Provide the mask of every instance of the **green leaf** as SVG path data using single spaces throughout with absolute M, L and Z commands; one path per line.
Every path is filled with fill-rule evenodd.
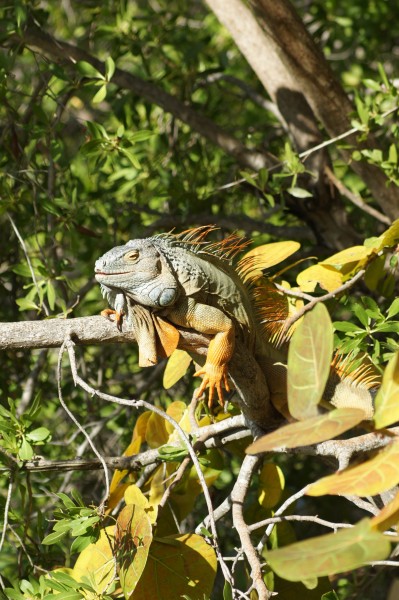
M 26 437 L 29 441 L 34 443 L 37 442 L 42 441 L 50 437 L 51 433 L 47 428 L 43 427 L 39 427 L 39 428 L 33 430 L 29 432 L 26 436 Z
M 50 308 L 52 312 L 55 308 L 56 294 L 55 289 L 53 285 L 51 280 L 47 280 L 47 297 Z
M 294 197 L 299 198 L 306 198 L 313 197 L 312 193 L 305 189 L 297 187 L 292 187 L 288 189 L 287 188 L 288 193 Z
M 17 305 L 19 306 L 19 310 L 21 311 L 30 310 L 40 310 L 40 308 L 36 303 L 32 301 L 27 298 L 21 298 L 16 300 Z
M 333 329 L 329 314 L 326 308 L 322 303 L 318 303 L 311 311 L 305 314 L 303 320 L 295 331 L 289 348 L 287 368 L 288 404 L 291 415 L 299 421 L 317 415 L 317 406 L 322 397 L 330 371 L 333 348 Z
M 75 537 L 79 536 L 86 533 L 88 529 L 92 527 L 94 524 L 99 522 L 100 518 L 99 516 L 92 516 L 94 517 L 87 518 L 85 517 L 81 519 L 77 519 L 76 521 L 72 521 L 71 526 L 71 535 Z
M 233 600 L 233 594 L 231 586 L 229 582 L 227 581 L 225 581 L 223 589 L 223 600 Z
M 359 325 L 357 325 L 348 321 L 349 322 L 334 322 L 333 325 L 335 330 L 343 332 L 360 332 Z
M 389 555 L 390 549 L 389 539 L 379 532 L 372 529 L 368 519 L 364 519 L 353 528 L 342 529 L 338 532 L 316 537 L 264 553 L 272 569 L 281 577 L 290 581 L 302 581 L 306 574 L 306 579 L 314 577 L 329 576 L 358 568 L 368 563 L 384 559 Z
M 399 298 L 395 298 L 395 299 L 390 306 L 387 312 L 387 318 L 389 319 L 399 313 Z
M 34 453 L 34 452 L 32 447 L 25 437 L 24 437 L 20 448 L 18 452 L 18 455 L 19 459 L 24 461 L 33 459 Z
M 106 85 L 102 85 L 94 96 L 92 100 L 93 104 L 97 104 L 101 102 L 105 99 L 107 92 L 107 87 Z
M 90 78 L 104 79 L 104 77 L 93 65 L 86 61 L 77 61 L 76 66 L 77 70 L 83 75 Z
M 136 156 L 135 156 L 133 152 L 130 151 L 125 148 L 119 148 L 119 152 L 126 156 L 131 163 L 136 169 L 140 169 L 141 167 L 140 163 Z
M 111 80 L 115 71 L 115 63 L 111 56 L 108 56 L 105 62 L 105 74 L 108 82 Z
M 48 535 L 42 540 L 42 544 L 45 545 L 51 545 L 56 543 L 62 539 L 67 534 L 67 530 L 60 530 L 62 531 L 57 531 L 53 532 Z
M 188 452 L 186 448 L 179 448 L 172 446 L 165 445 L 159 448 L 159 454 L 163 461 L 170 462 L 178 462 L 182 460 L 187 456 Z
M 368 327 L 369 323 L 369 319 L 365 309 L 358 303 L 353 306 L 353 312 L 364 327 Z

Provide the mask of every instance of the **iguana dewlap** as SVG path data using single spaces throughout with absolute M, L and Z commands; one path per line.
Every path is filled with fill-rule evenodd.
M 204 366 L 195 374 L 204 376 L 198 395 L 208 387 L 210 405 L 216 392 L 220 403 L 224 403 L 222 385 L 228 390 L 228 364 L 233 355 L 236 336 L 240 336 L 251 351 L 254 347 L 256 326 L 252 307 L 244 285 L 229 262 L 202 248 L 197 237 L 194 241 L 183 237 L 167 234 L 144 239 L 132 240 L 125 245 L 113 248 L 96 262 L 95 274 L 104 295 L 118 316 L 123 312 L 129 313 L 132 304 L 148 308 L 155 317 L 154 332 L 157 327 L 164 331 L 163 318 L 172 324 L 212 335 Z M 146 347 L 154 344 L 151 333 L 141 332 L 139 343 L 141 355 L 147 355 Z M 161 344 L 167 355 L 176 347 L 177 341 L 170 339 L 170 334 L 165 334 Z

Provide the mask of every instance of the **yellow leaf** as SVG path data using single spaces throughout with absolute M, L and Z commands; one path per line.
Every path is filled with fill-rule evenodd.
M 182 350 L 176 349 L 168 359 L 164 373 L 163 380 L 163 388 L 168 389 L 177 383 L 186 373 L 192 359 L 188 353 Z
M 397 493 L 393 500 L 386 505 L 380 512 L 380 513 L 371 519 L 371 526 L 377 529 L 382 532 L 399 523 L 399 493 Z
M 341 273 L 346 274 L 363 265 L 368 257 L 374 252 L 374 248 L 368 248 L 364 246 L 354 246 L 337 253 L 321 262 L 322 265 L 330 265 L 339 270 Z
M 346 571 L 351 571 L 368 563 L 384 559 L 389 555 L 390 549 L 389 539 L 379 532 L 371 528 L 370 520 L 364 519 L 352 528 L 342 529 L 336 533 L 332 533 L 313 538 L 265 553 L 270 566 L 280 577 L 292 581 L 299 581 L 327 575 L 329 576 Z
M 82 551 L 77 560 L 73 569 L 72 576 L 78 581 L 83 581 L 83 577 L 89 580 L 97 593 L 100 594 L 104 593 L 116 577 L 116 569 L 113 549 L 115 526 L 110 526 L 100 531 L 100 536 L 97 542 L 89 545 Z
M 167 465 L 163 464 L 157 468 L 152 476 L 151 480 L 149 500 L 152 506 L 157 506 L 162 498 L 167 486 L 165 482 L 166 476 L 167 478 L 166 470 L 170 464 Z
M 386 449 L 377 454 L 375 457 L 360 465 L 352 467 L 323 478 L 308 487 L 307 494 L 313 496 L 319 496 L 327 494 L 344 495 L 372 496 L 383 492 L 395 486 L 399 481 L 399 439 L 389 445 Z
M 255 454 L 265 452 L 284 447 L 287 448 L 293 448 L 318 443 L 333 438 L 350 429 L 362 421 L 365 417 L 364 411 L 354 408 L 340 408 L 318 416 L 284 426 L 269 434 L 262 437 L 256 441 L 247 448 L 246 452 L 250 454 Z
M 205 542 L 202 537 L 193 534 L 167 536 L 153 541 L 147 563 L 142 576 L 134 592 L 134 600 L 175 600 L 186 595 L 192 600 L 201 600 L 210 596 L 213 586 L 216 573 L 217 563 L 215 553 L 212 547 Z
M 288 405 L 290 413 L 295 419 L 301 420 L 317 415 L 317 405 L 321 399 L 329 376 L 333 350 L 333 330 L 330 317 L 324 304 L 319 303 L 309 312 L 305 314 L 303 320 L 294 333 L 289 347 L 287 369 Z
M 283 261 L 294 253 L 300 248 L 300 243 L 293 241 L 286 241 L 282 242 L 277 242 L 259 246 L 251 250 L 244 255 L 241 260 L 244 261 L 249 258 L 256 258 L 256 267 L 261 270 L 269 268 Z
M 300 288 L 304 292 L 313 292 L 318 284 L 324 289 L 331 292 L 339 288 L 343 282 L 343 275 L 338 270 L 331 266 L 326 264 L 327 265 L 317 264 L 319 265 L 314 265 L 303 271 L 297 276 L 297 282 Z
M 390 247 L 398 244 L 399 240 L 399 219 L 394 221 L 390 227 L 380 236 L 380 244 L 378 250 L 382 249 L 385 247 Z
M 132 438 L 132 442 L 138 437 L 142 438 L 140 439 L 145 439 L 146 432 L 148 421 L 152 413 L 151 411 L 147 411 L 143 413 L 137 418 L 137 420 L 134 429 Z
M 259 475 L 259 483 L 258 502 L 265 508 L 273 508 L 280 500 L 285 484 L 284 475 L 281 469 L 273 463 L 265 463 L 263 466 Z
M 385 427 L 399 420 L 399 352 L 397 352 L 389 362 L 385 370 L 381 387 L 379 390 L 375 399 L 375 411 L 374 420 L 376 428 L 380 428 Z
M 134 505 L 143 508 L 147 514 L 152 524 L 156 522 L 158 511 L 158 507 L 151 504 L 147 498 L 142 492 L 136 485 L 132 484 L 127 487 L 124 494 L 124 498 L 126 505 Z
M 156 448 L 164 444 L 168 441 L 169 435 L 166 429 L 166 424 L 164 418 L 158 414 L 152 413 L 149 418 L 147 423 L 146 434 L 145 440 L 151 448 Z
M 182 401 L 173 401 L 168 407 L 166 413 L 171 417 L 179 424 L 184 415 L 187 410 L 187 405 Z M 165 421 L 165 426 L 166 430 L 169 434 L 169 436 L 176 431 L 175 427 L 167 421 Z M 177 436 L 177 439 L 180 440 L 180 436 Z
M 145 568 L 152 539 L 152 528 L 148 515 L 144 509 L 135 505 L 127 505 L 121 512 L 118 517 L 115 530 L 115 549 L 121 586 L 125 596 L 125 598 L 129 598 L 135 589 Z
M 112 478 L 110 486 L 110 497 L 108 503 L 108 505 L 112 495 L 119 485 L 121 481 L 125 476 L 128 472 L 128 470 L 116 470 Z M 142 441 L 140 437 L 136 437 L 136 438 L 127 448 L 123 454 L 123 456 L 131 456 L 139 453 L 141 442 Z

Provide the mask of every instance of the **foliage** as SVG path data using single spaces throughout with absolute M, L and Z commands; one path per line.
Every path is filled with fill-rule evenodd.
M 192 357 L 179 348 L 166 363 L 145 371 L 138 367 L 137 348 L 131 344 L 89 346 L 79 350 L 78 367 L 90 390 L 104 390 L 115 398 L 139 398 L 158 409 L 139 412 L 134 404 L 109 403 L 77 386 L 67 364 L 55 350 L 1 350 L 0 391 L 0 502 L 3 533 L 0 537 L 0 584 L 7 599 L 77 598 L 192 599 L 218 598 L 259 597 L 252 554 L 268 563 L 259 579 L 283 598 L 372 598 L 372 586 L 390 585 L 392 560 L 378 580 L 368 565 L 382 566 L 397 538 L 385 532 L 399 523 L 397 494 L 385 500 L 385 507 L 357 498 L 341 502 L 337 495 L 372 496 L 398 485 L 397 445 L 384 430 L 398 422 L 398 317 L 397 280 L 399 220 L 389 223 L 395 208 L 380 199 L 399 185 L 397 108 L 398 26 L 395 8 L 389 4 L 356 0 L 347 5 L 335 0 L 293 3 L 332 66 L 339 81 L 353 101 L 352 130 L 332 140 L 315 121 L 328 150 L 323 157 L 311 147 L 299 153 L 295 126 L 270 99 L 232 38 L 205 3 L 121 1 L 55 3 L 47 0 L 18 0 L 0 7 L 0 256 L 1 322 L 83 317 L 99 313 L 105 306 L 93 277 L 94 261 L 111 247 L 152 233 L 216 223 L 216 241 L 236 229 L 255 242 L 245 257 L 253 266 L 251 286 L 267 280 L 260 299 L 276 318 L 268 333 L 275 344 L 293 334 L 288 359 L 288 409 L 282 414 L 291 419 L 250 445 L 250 434 L 231 395 L 225 412 L 210 414 L 205 402 L 188 408 L 194 390 Z M 337 371 L 344 382 L 366 380 L 372 390 L 378 383 L 372 420 L 361 407 L 331 406 L 324 398 L 325 382 Z M 386 177 L 380 196 L 373 194 L 353 164 L 377 168 Z M 341 470 L 331 475 L 318 444 L 337 438 L 345 458 L 330 449 Z M 113 475 L 108 487 L 102 463 L 90 464 L 92 448 L 112 461 Z M 229 502 L 244 488 L 243 515 L 229 510 Z M 334 177 L 318 196 L 317 188 L 331 169 Z M 262 157 L 262 167 L 248 168 L 249 156 Z M 323 161 L 322 178 L 310 160 L 317 155 Z M 213 528 L 209 503 L 220 508 Z M 76 421 L 66 419 L 62 400 Z M 276 450 L 261 460 L 252 454 Z M 348 451 L 347 437 L 356 448 Z M 326 526 L 339 531 L 325 534 Z

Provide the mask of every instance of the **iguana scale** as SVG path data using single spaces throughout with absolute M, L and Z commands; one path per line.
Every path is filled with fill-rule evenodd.
M 254 259 L 243 259 L 233 266 L 232 258 L 248 244 L 234 234 L 219 243 L 210 243 L 205 238 L 214 228 L 208 225 L 177 235 L 172 233 L 156 235 L 150 238 L 131 240 L 124 245 L 113 248 L 96 261 L 95 276 L 112 309 L 102 313 L 115 312 L 117 324 L 125 313 L 130 325 L 135 331 L 139 346 L 141 366 L 155 364 L 158 356 L 169 356 L 177 346 L 179 334 L 174 325 L 214 336 L 210 341 L 205 364 L 195 375 L 204 376 L 197 395 L 209 388 L 209 404 L 211 405 L 215 396 L 223 403 L 223 388 L 229 391 L 228 366 L 233 355 L 236 339 L 240 339 L 254 356 L 266 376 L 271 402 L 283 413 L 286 400 L 285 368 L 280 364 L 286 360 L 286 352 L 272 345 L 270 332 L 281 326 L 285 315 L 270 302 L 270 284 L 266 292 L 253 281 L 259 277 L 259 266 Z M 368 378 L 363 385 L 360 378 L 346 376 L 344 367 L 334 373 L 327 394 L 329 400 L 337 406 L 360 406 L 368 413 L 372 412 Z M 261 302 L 266 297 L 268 302 Z

